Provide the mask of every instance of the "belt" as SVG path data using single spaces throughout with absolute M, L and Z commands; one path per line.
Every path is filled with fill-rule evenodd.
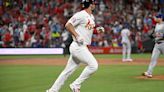
M 164 43 L 162 42 L 155 42 L 158 44 Z

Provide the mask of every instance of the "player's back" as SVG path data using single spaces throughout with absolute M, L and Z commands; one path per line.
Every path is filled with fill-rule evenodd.
M 155 29 L 155 34 L 164 34 L 164 23 L 163 22 L 161 23 L 157 23 Z M 163 37 L 159 38 L 160 37 L 155 37 L 155 41 L 158 42 L 164 42 L 164 38 Z
M 90 45 L 91 41 L 91 38 L 93 33 L 93 29 L 95 26 L 94 18 L 93 15 L 89 15 L 85 10 L 81 10 L 83 11 L 78 12 L 72 17 L 71 18 L 69 21 L 75 28 L 75 30 L 81 37 L 86 38 L 84 40 L 84 44 L 89 45 Z M 73 38 L 74 40 L 76 39 L 74 38 Z
M 126 28 L 122 30 L 121 33 L 122 38 L 122 42 L 129 42 L 130 30 Z

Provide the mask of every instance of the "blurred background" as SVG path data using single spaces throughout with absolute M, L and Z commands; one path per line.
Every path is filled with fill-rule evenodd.
M 71 36 L 66 30 L 64 26 L 67 21 L 73 14 L 81 9 L 81 0 L 0 0 L 0 48 L 64 48 L 64 53 L 69 53 L 68 48 L 72 40 Z M 103 26 L 105 29 L 105 33 L 97 34 L 95 31 L 92 40 L 91 48 L 122 48 L 121 39 L 120 33 L 124 25 L 129 26 L 131 33 L 132 52 L 135 53 L 151 52 L 154 43 L 152 39 L 149 38 L 149 32 L 153 31 L 156 23 L 153 17 L 158 13 L 164 13 L 164 0 L 97 0 L 99 4 L 94 12 L 96 24 L 96 26 Z

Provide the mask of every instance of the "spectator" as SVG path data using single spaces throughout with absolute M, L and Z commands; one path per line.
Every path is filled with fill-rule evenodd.
M 62 45 L 64 41 L 61 36 L 64 32 L 64 25 L 73 13 L 80 10 L 79 5 L 81 4 L 76 0 L 71 0 L 71 3 L 69 2 L 70 0 L 14 0 L 0 0 L 0 19 L 1 31 L 7 24 L 7 28 L 10 32 L 10 36 L 14 39 L 12 40 L 11 41 L 10 47 L 19 47 L 22 43 L 21 47 L 30 47 L 30 40 L 33 34 L 36 33 L 35 37 L 37 41 L 35 42 L 39 44 L 35 47 L 62 47 Z M 99 34 L 101 35 L 95 34 L 93 36 L 93 41 L 91 45 L 94 46 L 104 47 L 108 46 L 112 46 L 112 44 L 114 44 L 120 46 L 121 43 L 120 38 L 120 32 L 122 29 L 122 25 L 124 25 L 124 23 L 128 23 L 128 25 L 132 28 L 134 33 L 133 34 L 139 33 L 140 31 L 142 37 L 143 35 L 143 31 L 145 35 L 155 26 L 156 22 L 155 22 L 153 17 L 158 11 L 162 12 L 164 11 L 164 7 L 163 0 L 150 0 L 146 1 L 142 0 L 118 0 L 120 1 L 114 0 L 97 0 L 101 2 L 100 3 L 98 7 L 95 11 L 96 14 L 95 19 L 96 24 L 105 26 L 106 32 L 105 34 Z M 134 36 L 132 40 L 132 45 L 137 45 L 133 43 L 136 43 L 139 41 L 134 37 L 138 35 L 132 35 Z M 2 39 L 5 36 L 6 32 L 1 32 L 1 39 L 1 43 L 5 43 Z M 45 27 L 47 31 L 43 32 L 43 30 L 40 30 L 44 27 Z M 101 40 L 97 40 L 97 37 L 103 38 Z M 143 37 L 142 38 L 141 36 L 141 40 L 144 40 Z

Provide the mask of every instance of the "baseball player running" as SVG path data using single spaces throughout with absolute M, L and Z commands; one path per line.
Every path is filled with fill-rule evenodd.
M 155 38 L 155 46 L 154 46 L 152 54 L 150 63 L 147 71 L 143 73 L 143 76 L 145 76 L 149 78 L 153 78 L 152 77 L 153 68 L 156 66 L 157 60 L 160 54 L 163 53 L 164 55 L 164 14 L 158 14 L 155 19 L 157 23 L 155 27 L 155 30 L 153 34 L 152 35 L 153 38 Z
M 80 11 L 73 15 L 68 21 L 65 26 L 68 31 L 72 34 L 73 40 L 73 41 L 70 46 L 70 57 L 67 64 L 65 68 L 56 80 L 50 89 L 49 89 L 45 92 L 59 92 L 60 89 L 69 76 L 79 67 L 80 63 L 83 63 L 87 65 L 81 74 L 74 82 L 70 84 L 70 88 L 72 91 L 73 92 L 80 92 L 80 88 L 82 83 L 92 75 L 98 68 L 98 64 L 96 60 L 89 50 L 88 51 L 87 45 L 90 45 L 91 43 L 91 38 L 93 33 L 93 29 L 95 26 L 94 17 L 92 14 L 92 12 L 95 8 L 96 1 L 94 0 L 82 0 L 83 10 Z M 104 28 L 102 27 L 98 27 L 99 31 L 104 31 Z
M 121 32 L 122 42 L 121 40 L 123 48 L 122 49 L 122 61 L 124 62 L 128 61 L 132 61 L 131 56 L 131 48 L 130 37 L 129 39 L 130 35 L 130 30 L 126 27 L 124 25 L 124 27 Z

